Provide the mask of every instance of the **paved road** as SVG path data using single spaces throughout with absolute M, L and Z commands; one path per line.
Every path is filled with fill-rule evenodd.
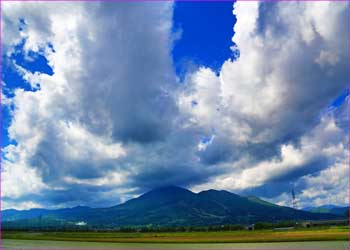
M 235 244 L 124 244 L 108 243 L 70 242 L 48 241 L 15 240 L 3 240 L 2 245 L 2 250 L 350 250 L 350 245 L 346 242 L 311 242 L 279 243 Z

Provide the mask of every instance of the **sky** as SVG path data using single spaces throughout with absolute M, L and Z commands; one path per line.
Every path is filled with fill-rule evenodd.
M 1 98 L 2 146 L 1 164 L 2 208 L 27 209 L 37 207 L 54 208 L 84 205 L 95 207 L 113 206 L 157 187 L 172 185 L 182 186 L 196 192 L 209 189 L 227 190 L 242 195 L 255 195 L 278 204 L 291 206 L 291 189 L 295 190 L 298 207 L 303 207 L 330 204 L 344 205 L 348 203 L 348 163 L 349 61 L 349 3 L 345 2 L 167 2 L 72 2 L 58 3 L 2 2 L 2 94 Z

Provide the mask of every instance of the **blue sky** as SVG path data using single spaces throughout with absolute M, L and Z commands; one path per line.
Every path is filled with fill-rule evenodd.
M 3 203 L 6 208 L 61 207 L 78 205 L 107 206 L 115 204 L 159 186 L 178 185 L 197 191 L 208 189 L 224 189 L 241 194 L 256 195 L 282 205 L 290 205 L 290 187 L 294 186 L 300 205 L 345 204 L 347 181 L 343 176 L 347 176 L 347 118 L 349 93 L 348 50 L 348 35 L 334 40 L 335 34 L 347 34 L 348 3 L 336 3 L 326 6 L 260 3 L 208 2 L 107 3 L 88 5 L 80 2 L 63 5 L 39 3 L 4 4 L 3 76 L 2 132 L 4 196 Z M 316 13 L 312 8 L 325 8 Z M 287 18 L 296 15 L 301 19 Z
M 13 97 L 15 89 L 19 88 L 28 91 L 35 91 L 40 89 L 40 82 L 34 87 L 28 82 L 26 81 L 18 70 L 16 70 L 16 65 L 22 67 L 30 72 L 35 73 L 41 73 L 51 75 L 54 73 L 52 69 L 48 64 L 48 62 L 44 55 L 42 51 L 35 52 L 30 50 L 26 56 L 23 50 L 23 47 L 26 42 L 24 38 L 19 44 L 14 47 L 14 50 L 9 57 L 3 57 L 3 63 L 2 80 L 6 82 L 6 86 L 3 86 L 3 93 L 9 97 Z M 11 120 L 10 112 L 11 112 L 12 107 L 2 106 L 2 111 L 3 123 L 2 130 L 2 147 L 4 147 L 11 143 L 17 143 L 14 141 L 11 142 L 8 136 L 7 128 L 9 127 Z M 19 22 L 19 29 L 26 29 L 22 22 Z
M 225 60 L 229 58 L 234 58 L 233 52 L 229 49 L 232 45 L 231 39 L 234 33 L 233 28 L 236 21 L 235 16 L 232 15 L 232 2 L 176 2 L 174 9 L 174 33 L 179 32 L 182 36 L 175 44 L 173 51 L 173 56 L 177 74 L 181 77 L 187 70 L 193 70 L 200 65 L 209 67 L 218 71 Z

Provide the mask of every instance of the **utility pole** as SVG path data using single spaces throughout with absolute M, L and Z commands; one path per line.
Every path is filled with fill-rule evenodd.
M 297 202 L 295 192 L 294 187 L 293 185 L 292 192 L 292 205 L 293 209 L 298 209 L 297 204 Z

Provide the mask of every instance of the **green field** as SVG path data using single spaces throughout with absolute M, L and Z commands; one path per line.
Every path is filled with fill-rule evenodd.
M 85 249 L 92 250 L 346 250 L 348 245 L 345 241 L 297 242 L 271 243 L 225 243 L 217 244 L 219 243 L 210 244 L 206 243 L 196 244 L 183 244 L 185 243 L 176 244 L 134 243 L 113 243 L 79 242 L 53 241 L 27 240 L 3 240 L 2 245 L 2 250 L 58 250 L 81 250 Z
M 102 232 L 2 232 L 2 239 L 25 240 L 40 240 L 63 241 L 94 242 L 129 243 L 242 243 L 277 242 L 293 242 L 316 241 L 347 241 L 350 237 L 349 227 L 329 227 L 331 228 L 307 229 L 299 229 L 287 231 L 280 231 L 278 232 L 271 230 L 241 231 L 209 232 L 174 232 L 168 233 L 164 232 L 156 233 L 140 233 Z

